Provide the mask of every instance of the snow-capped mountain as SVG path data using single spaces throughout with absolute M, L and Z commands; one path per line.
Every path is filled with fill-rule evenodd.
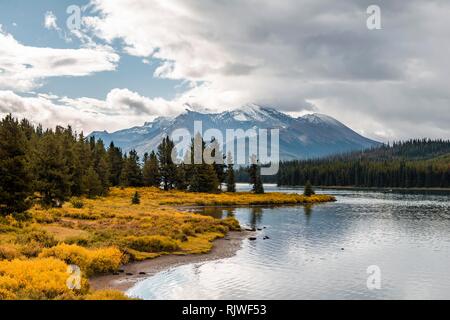
M 173 118 L 165 117 L 160 117 L 143 125 L 111 133 L 98 131 L 89 134 L 103 140 L 106 145 L 112 141 L 125 152 L 134 149 L 141 155 L 156 149 L 162 138 L 171 134 L 175 129 L 185 128 L 194 133 L 194 121 L 201 121 L 203 132 L 211 128 L 219 129 L 225 138 L 225 129 L 273 129 L 278 128 L 280 132 L 280 160 L 317 158 L 333 154 L 365 149 L 378 145 L 379 143 L 364 137 L 355 132 L 334 118 L 321 114 L 309 114 L 301 117 L 295 118 L 271 108 L 250 104 L 234 110 L 220 113 L 204 113 L 187 110 L 183 113 Z

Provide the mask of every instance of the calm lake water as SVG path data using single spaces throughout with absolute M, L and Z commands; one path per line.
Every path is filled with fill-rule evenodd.
M 128 295 L 148 299 L 450 299 L 450 194 L 397 193 L 345 190 L 325 190 L 337 197 L 338 202 L 315 205 L 311 207 L 297 206 L 270 208 L 226 208 L 205 210 L 203 214 L 211 214 L 217 217 L 234 214 L 243 226 L 265 228 L 257 232 L 257 241 L 244 240 L 242 248 L 234 257 L 219 260 L 180 266 L 159 273 L 138 283 L 128 291 Z M 369 290 L 367 286 L 367 268 L 374 265 L 379 268 L 381 288 Z M 280 189 L 274 186 L 266 186 L 266 191 L 302 192 L 294 189 Z M 247 189 L 245 185 L 239 185 L 240 189 Z M 266 234 L 270 239 L 262 240 Z

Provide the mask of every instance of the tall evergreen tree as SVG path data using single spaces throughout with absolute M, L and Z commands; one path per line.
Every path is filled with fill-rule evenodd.
M 122 186 L 131 186 L 135 187 L 142 186 L 143 182 L 142 177 L 142 173 L 141 168 L 139 164 L 139 158 L 135 150 L 131 150 L 126 158 L 125 158 L 123 167 L 120 178 Z
M 69 193 L 74 194 L 77 189 L 76 183 L 79 183 L 78 176 L 81 164 L 76 154 L 76 147 L 75 149 L 76 141 L 76 137 L 71 127 L 69 126 L 66 128 L 60 127 L 56 127 L 55 131 L 55 135 L 58 142 L 62 145 L 63 161 L 67 169 L 67 173 L 70 178 L 70 189 Z
M 110 169 L 107 152 L 106 151 L 102 140 L 98 140 L 93 151 L 93 166 L 96 172 L 101 183 L 101 192 L 97 195 L 106 195 L 109 189 L 110 185 Z
M 120 183 L 120 178 L 123 165 L 123 157 L 121 149 L 115 146 L 113 141 L 110 144 L 107 152 L 108 156 L 108 160 L 110 171 L 110 177 L 109 179 L 112 186 L 118 186 Z
M 89 145 L 86 141 L 82 132 L 78 137 L 74 143 L 73 150 L 74 150 L 73 154 L 74 154 L 73 160 L 74 166 L 74 170 L 72 178 L 71 193 L 72 195 L 79 196 L 83 194 L 83 178 L 91 162 L 91 153 Z
M 216 139 L 212 138 L 209 148 L 212 150 L 211 153 L 211 157 L 214 159 L 213 166 L 215 172 L 219 183 L 219 189 L 222 190 L 222 183 L 224 183 L 226 178 L 226 174 L 225 170 L 226 166 L 224 162 L 226 158 L 222 151 L 220 150 L 220 146 Z
M 310 196 L 316 193 L 314 191 L 313 189 L 310 181 L 308 180 L 305 185 L 304 188 L 304 195 L 306 196 Z
M 157 154 L 153 151 L 152 151 L 149 156 L 144 156 L 143 177 L 143 182 L 144 186 L 147 186 L 160 187 L 161 181 L 160 171 L 158 163 Z
M 262 194 L 264 193 L 264 189 L 260 173 L 260 168 L 259 163 L 256 159 L 256 156 L 253 155 L 249 169 L 249 174 L 250 182 L 253 186 L 252 191 L 257 194 Z
M 49 129 L 40 140 L 37 149 L 34 167 L 37 179 L 36 184 L 37 190 L 42 194 L 42 201 L 44 205 L 61 206 L 66 199 L 70 196 L 71 180 L 70 170 L 67 166 L 66 160 L 64 157 L 64 153 L 63 146 L 54 133 Z
M 212 165 L 206 164 L 197 164 L 193 166 L 193 172 L 191 180 L 189 184 L 189 190 L 193 192 L 203 192 L 208 193 L 213 192 L 217 192 L 219 183 L 216 174 Z
M 193 192 L 217 192 L 219 187 L 219 181 L 217 177 L 217 174 L 214 168 L 214 165 L 206 163 L 203 158 L 204 153 L 206 145 L 203 139 L 200 134 L 197 134 L 192 140 L 190 151 L 191 162 L 189 175 L 190 179 L 189 184 L 189 190 Z
M 83 193 L 86 194 L 89 198 L 93 198 L 104 193 L 104 191 L 101 179 L 94 168 L 91 165 L 87 170 L 85 175 L 83 177 Z
M 28 209 L 31 203 L 26 199 L 32 194 L 31 183 L 31 177 L 26 155 L 29 150 L 26 134 L 20 128 L 17 120 L 12 117 L 12 115 L 7 115 L 0 123 L 0 214 L 5 215 L 5 214 L 20 213 Z
M 231 153 L 228 153 L 227 160 L 227 176 L 226 178 L 227 192 L 236 192 L 236 185 L 235 178 L 233 161 Z
M 173 142 L 167 135 L 162 141 L 160 145 L 158 146 L 157 155 L 160 167 L 160 175 L 164 190 L 169 190 L 173 188 L 175 184 L 176 178 L 176 165 L 173 161 L 172 157 L 172 153 L 175 147 Z
M 188 169 L 190 167 L 183 163 L 178 164 L 176 170 L 175 184 L 175 188 L 178 190 L 187 190 L 189 186 Z

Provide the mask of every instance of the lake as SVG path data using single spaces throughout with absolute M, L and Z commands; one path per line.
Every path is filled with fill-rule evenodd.
M 209 214 L 218 217 L 234 214 L 242 226 L 261 228 L 256 234 L 257 241 L 244 240 L 241 249 L 231 258 L 192 264 L 171 268 L 139 282 L 127 292 L 128 295 L 148 299 L 450 299 L 450 193 L 397 193 L 377 191 L 339 190 L 319 190 L 316 192 L 336 195 L 337 202 L 306 206 L 235 208 L 210 208 L 199 210 L 204 214 Z M 294 188 L 279 188 L 273 185 L 266 185 L 266 191 L 289 192 L 303 192 Z M 239 185 L 239 190 L 248 190 L 248 185 Z M 263 240 L 264 235 L 270 239 Z

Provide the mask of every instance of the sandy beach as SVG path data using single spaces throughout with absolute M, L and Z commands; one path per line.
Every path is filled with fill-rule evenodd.
M 92 289 L 112 289 L 125 291 L 132 287 L 135 283 L 151 276 L 161 271 L 184 264 L 196 263 L 206 261 L 222 259 L 233 256 L 241 247 L 243 240 L 255 233 L 250 231 L 231 231 L 224 238 L 216 239 L 212 249 L 209 253 L 205 254 L 175 255 L 167 255 L 144 261 L 130 263 L 123 266 L 119 274 L 110 274 L 95 276 L 90 279 L 90 284 Z

